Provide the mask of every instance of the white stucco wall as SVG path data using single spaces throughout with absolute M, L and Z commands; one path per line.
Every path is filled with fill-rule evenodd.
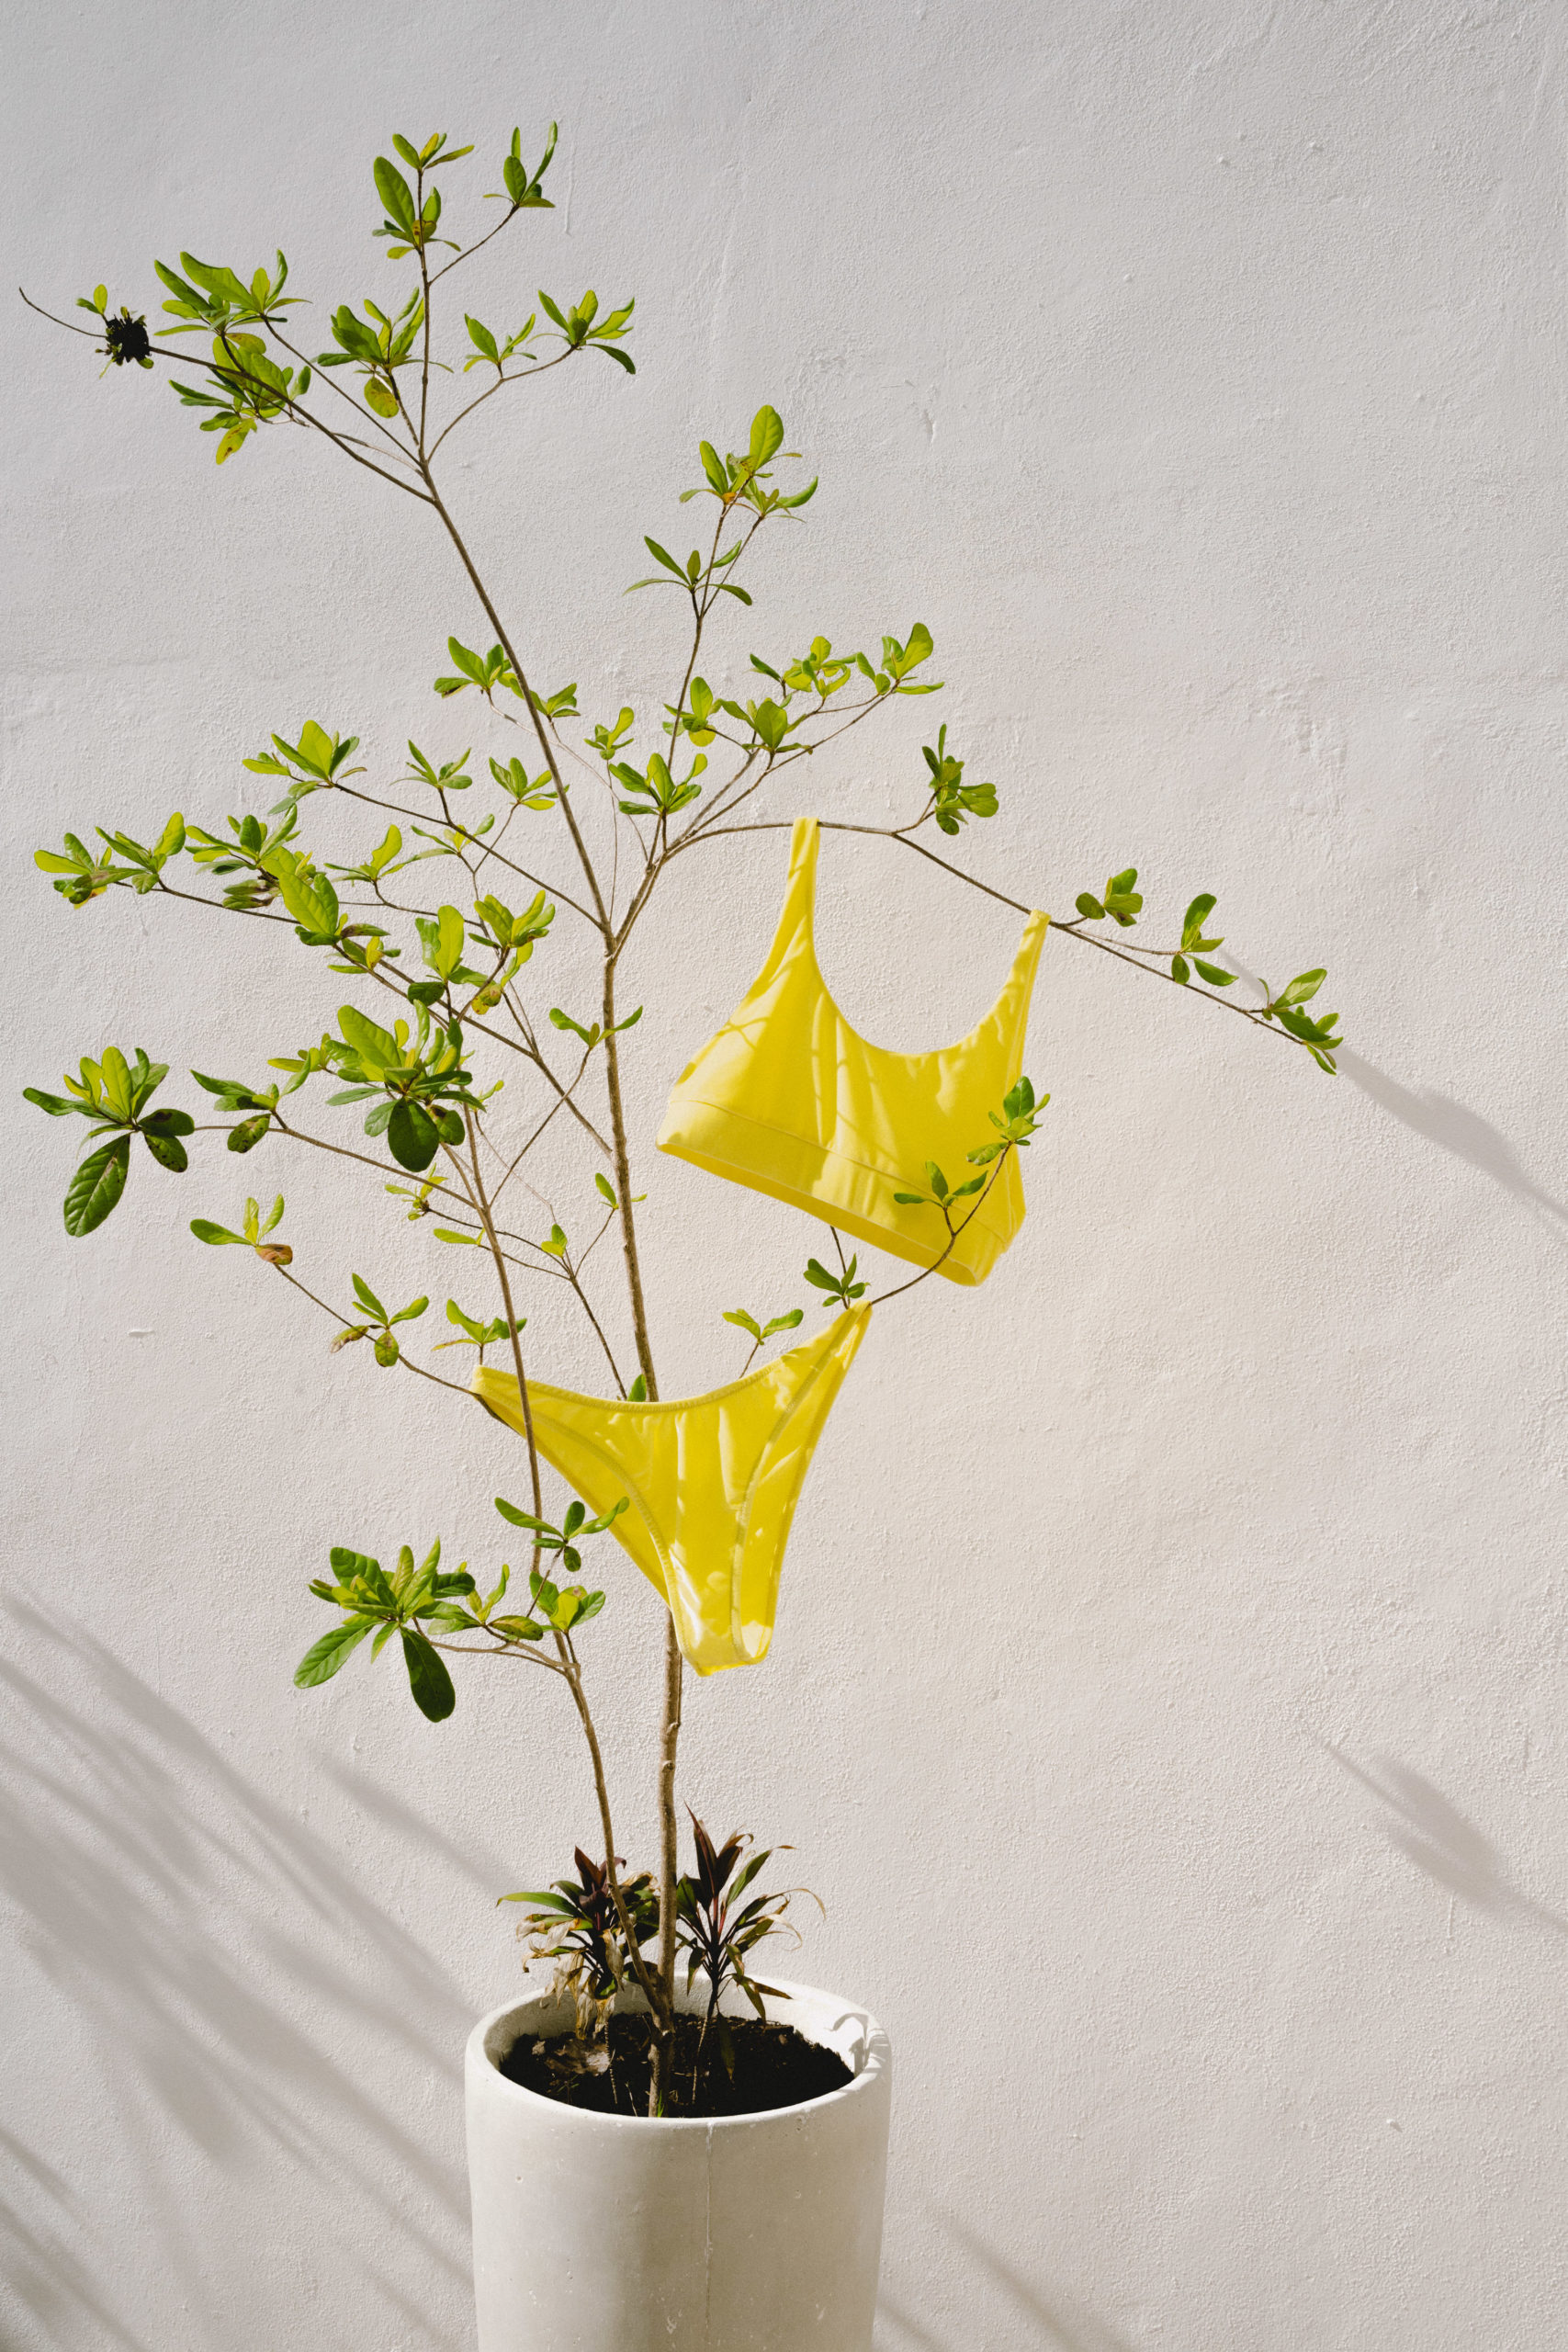
M 942 710 L 1003 812 L 959 854 L 1007 890 L 1055 910 L 1135 859 L 1166 927 L 1194 890 L 1217 891 L 1229 944 L 1274 980 L 1325 961 L 1353 1049 L 1337 1081 L 1235 1023 L 1061 941 L 1046 946 L 1027 1061 L 1055 1099 L 1027 1168 L 1031 1216 L 979 1293 L 931 1284 L 877 1321 L 832 1421 L 797 1521 L 773 1657 L 692 1691 L 684 1785 L 717 1823 L 793 1840 L 829 1911 L 792 1966 L 869 2002 L 898 2050 L 897 2114 L 880 2341 L 886 2352 L 1535 2352 L 1562 2339 L 1568 1837 L 1562 1575 L 1563 21 L 1550 6 L 1483 4 L 16 8 L 6 46 L 9 277 L 62 308 L 100 277 L 150 305 L 151 266 L 184 245 L 247 269 L 288 250 L 301 291 L 337 300 L 389 281 L 367 163 L 397 127 L 534 148 L 558 114 L 558 208 L 503 245 L 481 315 L 525 310 L 543 284 L 636 292 L 639 376 L 586 368 L 475 434 L 452 491 L 546 684 L 580 680 L 584 709 L 649 703 L 667 676 L 673 610 L 619 592 L 671 535 L 699 436 L 734 443 L 764 399 L 824 487 L 807 524 L 763 562 L 725 645 L 871 641 L 919 615 L 936 633 Z M 441 1530 L 463 1554 L 499 1557 L 489 1500 L 518 1455 L 504 1433 L 321 1340 L 241 1253 L 204 1253 L 191 1216 L 284 1182 L 310 1264 L 446 1290 L 430 1245 L 312 1169 L 208 1159 L 181 1184 L 145 1166 L 114 1222 L 69 1242 L 58 1212 L 74 1136 L 18 1107 L 6 1257 L 3 2338 L 18 2352 L 458 2352 L 470 2343 L 457 2058 L 468 2019 L 518 1981 L 507 1918 L 491 1906 L 593 1832 L 576 1740 L 554 1694 L 466 1682 L 452 1723 L 415 1716 L 388 1659 L 309 1697 L 289 1687 L 324 1614 L 304 1592 L 329 1541 L 373 1548 Z M 87 1051 L 141 1041 L 178 1069 L 252 1068 L 321 1025 L 305 956 L 119 895 L 74 917 L 30 867 L 33 847 L 96 824 L 210 820 L 268 799 L 240 759 L 316 714 L 383 760 L 410 734 L 452 752 L 480 732 L 429 696 L 446 636 L 481 633 L 451 559 L 394 503 L 279 434 L 218 473 L 191 421 L 150 377 L 100 381 L 84 347 L 12 304 L 8 318 L 4 775 L 12 1094 Z M 783 1303 L 815 1229 L 650 1153 L 669 1080 L 754 969 L 778 895 L 782 837 L 693 859 L 632 960 L 649 1012 L 627 1046 L 657 1336 L 667 1393 L 731 1375 L 723 1307 Z M 988 1002 L 1015 936 L 1005 912 L 874 845 L 834 839 L 823 861 L 823 959 L 847 1012 L 893 1044 L 944 1040 Z M 656 1605 L 626 1566 L 592 1653 L 602 1683 L 632 1692 L 609 1738 L 629 1844 L 649 1851 Z M 783 802 L 873 818 L 908 805 L 927 720 L 911 704 Z M 592 1385 L 592 1360 L 563 1318 L 534 1329 L 556 1377 Z

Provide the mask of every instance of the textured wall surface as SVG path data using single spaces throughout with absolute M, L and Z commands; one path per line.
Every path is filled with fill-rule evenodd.
M 319 302 L 385 290 L 368 161 L 398 128 L 480 140 L 561 121 L 556 210 L 518 225 L 470 295 L 482 316 L 531 307 L 540 285 L 636 293 L 636 383 L 602 364 L 496 404 L 453 463 L 456 504 L 539 675 L 650 709 L 669 690 L 673 602 L 623 600 L 642 534 L 676 537 L 701 435 L 733 444 L 770 399 L 824 487 L 800 529 L 763 554 L 709 673 L 739 680 L 751 650 L 872 641 L 919 616 L 935 633 L 942 702 L 906 705 L 778 797 L 843 816 L 914 807 L 919 744 L 942 714 L 1003 812 L 956 854 L 1053 910 L 1136 860 L 1161 929 L 1214 889 L 1230 947 L 1275 981 L 1323 961 L 1354 1050 L 1333 1082 L 1273 1040 L 1060 939 L 1046 945 L 1027 1062 L 1055 1099 L 1027 1167 L 1031 1216 L 977 1293 L 938 1283 L 878 1317 L 822 1445 L 797 1522 L 773 1655 L 692 1692 L 686 1791 L 716 1821 L 788 1838 L 827 1908 L 795 1971 L 871 2003 L 899 2065 L 880 2346 L 885 2352 L 1520 2352 L 1561 2340 L 1568 1838 L 1562 1563 L 1568 1138 L 1562 1072 L 1564 24 L 1548 5 L 1182 0 L 148 8 L 17 0 L 6 65 L 9 276 L 66 311 L 96 278 L 149 306 L 182 245 L 247 270 L 279 243 Z M 552 1872 L 592 1827 L 583 1764 L 554 1690 L 468 1681 L 446 1726 L 415 1716 L 389 1662 L 290 1689 L 293 1660 L 325 1620 L 305 1592 L 329 1540 L 379 1549 L 437 1532 L 496 1558 L 489 1496 L 516 1484 L 515 1442 L 323 1333 L 242 1254 L 191 1241 L 190 1216 L 285 1183 L 302 1259 L 435 1291 L 451 1268 L 375 1200 L 310 1166 L 205 1157 L 182 1182 L 138 1166 L 134 1193 L 98 1237 L 68 1241 L 60 1200 L 75 1136 L 17 1107 L 6 1259 L 3 2337 L 17 2352 L 461 2352 L 470 2343 L 458 2054 L 468 2018 L 520 1981 L 494 1895 Z M 321 1027 L 308 959 L 257 930 L 119 895 L 73 914 L 30 865 L 30 850 L 96 823 L 152 826 L 266 804 L 239 761 L 310 715 L 360 734 L 383 773 L 409 735 L 450 752 L 483 715 L 431 699 L 450 631 L 483 632 L 454 562 L 423 516 L 280 432 L 219 471 L 153 378 L 98 379 L 89 352 L 11 304 L 3 695 L 9 1067 L 14 1091 L 108 1041 L 246 1073 Z M 761 834 L 674 876 L 626 978 L 651 1311 L 667 1394 L 728 1378 L 737 1301 L 782 1303 L 818 1231 L 650 1151 L 664 1089 L 754 969 L 779 891 L 782 837 Z M 1015 936 L 1012 916 L 872 842 L 823 855 L 822 960 L 867 1034 L 916 1047 L 959 1034 L 987 1003 Z M 594 1634 L 626 1841 L 647 1852 L 657 1610 L 628 1566 Z M 591 1385 L 592 1358 L 566 1317 L 536 1307 L 538 1354 Z

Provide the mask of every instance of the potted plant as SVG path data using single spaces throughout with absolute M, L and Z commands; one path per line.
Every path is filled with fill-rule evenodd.
M 513 1895 L 555 1981 L 480 2020 L 468 2048 L 468 2091 L 481 2352 L 558 2346 L 866 2346 L 872 2335 L 890 2079 L 886 2041 L 865 2010 L 758 1971 L 752 1955 L 786 1924 L 769 1855 L 691 1821 L 694 1866 L 682 1873 L 677 1771 L 683 1676 L 761 1662 L 791 1516 L 807 1464 L 873 1307 L 932 1278 L 982 1281 L 1024 1213 L 1018 1167 L 1045 1104 L 1021 1067 L 1030 988 L 1049 919 L 936 852 L 998 806 L 938 729 L 902 823 L 877 827 L 849 814 L 794 827 L 784 916 L 747 1004 L 676 1080 L 660 1146 L 820 1218 L 831 1240 L 804 1269 L 809 1305 L 832 1317 L 797 1340 L 808 1306 L 727 1314 L 745 1347 L 705 1397 L 662 1400 L 646 1308 L 621 1059 L 641 1006 L 625 1002 L 622 965 L 674 860 L 747 831 L 785 827 L 767 794 L 787 770 L 905 697 L 937 693 L 924 625 L 847 654 L 824 637 L 740 673 L 719 622 L 750 606 L 757 537 L 799 523 L 811 496 L 772 406 L 759 408 L 738 452 L 704 441 L 682 503 L 700 502 L 700 543 L 683 557 L 649 536 L 644 590 L 672 594 L 682 628 L 661 709 L 580 715 L 575 684 L 547 690 L 468 545 L 446 478 L 447 443 L 479 407 L 560 366 L 610 363 L 630 375 L 633 308 L 541 294 L 530 316 L 486 323 L 474 258 L 548 199 L 554 126 L 534 168 L 513 132 L 489 220 L 455 240 L 445 198 L 472 148 L 397 136 L 373 170 L 396 294 L 333 311 L 328 348 L 301 325 L 284 256 L 247 277 L 189 254 L 155 266 L 166 297 L 156 325 L 99 287 L 77 304 L 107 374 L 163 365 L 223 464 L 280 424 L 419 506 L 462 571 L 481 620 L 453 634 L 434 694 L 485 730 L 485 755 L 412 744 L 400 773 L 318 720 L 294 721 L 243 762 L 271 804 L 204 826 L 175 813 L 150 842 L 103 826 L 37 856 L 73 910 L 127 890 L 152 903 L 194 902 L 314 963 L 326 993 L 320 1042 L 238 1041 L 225 1074 L 191 1072 L 202 1114 L 159 1101 L 167 1065 L 107 1044 L 33 1104 L 87 1125 L 63 1216 L 79 1239 L 113 1212 L 141 1154 L 181 1177 L 194 1136 L 219 1132 L 231 1155 L 320 1153 L 417 1224 L 451 1283 L 438 1344 L 413 1345 L 432 1302 L 320 1274 L 267 1191 L 190 1229 L 204 1245 L 244 1250 L 332 1326 L 333 1350 L 431 1384 L 505 1420 L 522 1439 L 517 1489 L 495 1506 L 524 1540 L 518 1562 L 481 1577 L 405 1545 L 393 1565 L 340 1543 L 310 1589 L 333 1614 L 295 1674 L 307 1690 L 392 1645 L 423 1714 L 440 1723 L 457 1703 L 449 1657 L 484 1657 L 553 1680 L 583 1735 L 594 1813 L 570 1874 Z M 1018 910 L 1025 933 L 995 1013 L 958 1046 L 924 1057 L 882 1055 L 842 1023 L 814 963 L 809 914 L 818 830 L 874 833 Z M 634 1870 L 620 1853 L 584 1634 L 607 1599 L 584 1565 L 611 1538 L 666 1600 L 654 1866 Z M 1334 1067 L 1335 1019 L 1309 1012 L 1322 970 L 1240 1001 L 1201 892 L 1166 947 L 1134 939 L 1144 901 L 1128 866 L 1050 928 L 1222 1006 Z M 605 1365 L 604 1396 L 553 1387 L 529 1363 L 526 1306 L 545 1283 L 570 1293 Z M 519 1207 L 527 1157 L 552 1125 L 577 1137 L 582 1174 L 572 1231 Z M 599 980 L 592 1007 L 557 1003 L 549 947 L 563 922 L 592 942 Z M 861 1258 L 867 1243 L 904 1262 L 880 1290 Z

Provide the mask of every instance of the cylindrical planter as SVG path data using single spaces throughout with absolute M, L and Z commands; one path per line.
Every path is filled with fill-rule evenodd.
M 466 2093 L 479 2352 L 870 2352 L 879 2265 L 892 2061 L 886 2036 L 864 2010 L 808 1987 L 784 1984 L 768 2015 L 837 2052 L 854 2079 L 818 2100 L 761 2114 L 705 2120 L 635 2119 L 586 2112 L 537 2095 L 502 2075 L 498 2064 L 520 2035 L 558 2032 L 570 2023 L 570 2003 L 547 1994 L 505 2004 L 479 2021 L 467 2043 Z M 751 2015 L 744 2001 L 725 2000 L 728 2014 Z M 682 2007 L 697 2007 L 706 1996 L 702 1983 Z

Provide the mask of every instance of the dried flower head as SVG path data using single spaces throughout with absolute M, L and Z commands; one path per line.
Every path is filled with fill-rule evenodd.
M 131 362 L 146 367 L 152 366 L 150 338 L 144 317 L 133 317 L 127 307 L 123 307 L 118 317 L 105 317 L 105 349 L 110 363 L 118 367 Z

